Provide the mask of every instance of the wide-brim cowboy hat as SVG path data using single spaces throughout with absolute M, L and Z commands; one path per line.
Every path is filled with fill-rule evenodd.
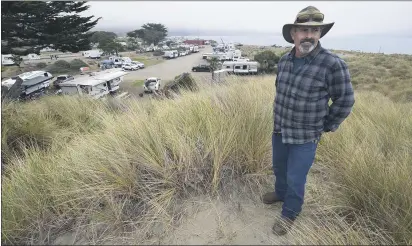
M 323 23 L 324 15 L 324 14 L 320 12 L 317 8 L 312 6 L 308 6 L 300 11 L 297 15 L 294 23 L 286 24 L 284 25 L 282 30 L 283 36 L 287 42 L 292 43 L 293 45 L 294 42 L 290 33 L 291 29 L 294 27 L 304 26 L 305 27 L 321 27 L 322 31 L 320 37 L 321 38 L 327 34 L 330 30 L 334 24 L 334 22 L 327 23 Z

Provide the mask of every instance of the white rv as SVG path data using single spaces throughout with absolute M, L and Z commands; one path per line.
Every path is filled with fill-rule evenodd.
M 235 60 L 241 58 L 241 51 L 239 50 L 235 50 L 233 56 L 233 60 Z
M 199 52 L 199 47 L 198 46 L 194 46 L 193 49 L 194 54 L 195 53 Z
M 90 76 L 85 76 L 59 84 L 60 85 L 62 94 L 67 95 L 77 94 L 80 95 L 87 95 L 97 99 L 109 94 L 116 92 L 119 88 L 119 84 L 122 82 L 124 77 L 127 73 L 123 71 L 110 69 L 103 71 L 90 74 Z
M 99 50 L 87 50 L 89 51 L 85 51 L 81 54 L 85 57 L 93 59 L 99 59 L 101 56 L 102 52 Z
M 41 59 L 39 55 L 32 53 L 30 54 L 28 54 L 27 57 L 28 60 L 37 60 Z
M 177 50 L 171 50 L 169 51 L 165 51 L 165 52 L 163 56 L 163 57 L 167 59 L 171 59 L 175 58 L 179 56 L 179 54 Z
M 11 54 L 7 54 L 5 55 L 1 55 L 2 59 L 1 65 L 3 66 L 8 65 L 14 65 L 15 63 L 12 59 L 13 56 Z
M 257 74 L 258 72 L 258 62 L 254 61 L 233 61 L 227 62 L 227 61 L 222 63 L 222 69 L 226 70 L 228 73 L 233 74 Z

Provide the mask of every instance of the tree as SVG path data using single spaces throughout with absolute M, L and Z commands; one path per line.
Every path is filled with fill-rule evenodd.
M 98 48 L 102 50 L 106 53 L 108 54 L 115 53 L 117 57 L 119 52 L 124 50 L 122 45 L 114 40 L 115 39 L 109 40 L 111 39 L 103 39 L 99 44 Z
M 139 41 L 137 38 L 132 37 L 128 37 L 126 42 L 127 44 L 127 48 L 130 50 L 135 50 L 139 48 L 140 48 Z
M 130 37 L 139 38 L 143 40 L 147 44 L 151 44 L 158 45 L 158 43 L 162 41 L 167 37 L 168 31 L 166 27 L 162 24 L 158 23 L 147 23 L 143 25 L 141 29 L 138 29 L 127 33 L 127 36 Z
M 276 66 L 279 61 L 280 57 L 276 55 L 273 51 L 267 50 L 264 51 L 259 53 L 254 56 L 254 60 L 258 62 L 261 64 L 261 68 L 260 70 L 267 73 L 272 73 L 276 71 Z
M 216 57 L 211 57 L 208 61 L 212 74 L 212 81 L 214 78 L 214 71 L 215 71 L 219 68 L 220 64 L 220 62 L 218 58 Z
M 90 38 L 90 42 L 93 43 L 99 43 L 103 41 L 104 40 L 113 40 L 118 37 L 117 36 L 114 32 L 98 31 L 94 31 L 96 32 L 93 32 Z
M 94 16 L 82 17 L 78 14 L 90 8 L 85 2 L 63 1 L 7 1 L 2 3 L 1 7 L 2 11 L 2 45 L 1 54 L 12 54 L 18 56 L 26 55 L 30 53 L 40 54 L 40 50 L 46 47 L 50 47 L 63 52 L 78 52 L 82 50 L 90 49 L 90 37 L 93 33 L 87 32 L 96 25 L 100 18 L 93 20 Z

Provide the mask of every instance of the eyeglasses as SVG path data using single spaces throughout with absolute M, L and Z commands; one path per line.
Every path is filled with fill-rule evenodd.
M 297 16 L 296 23 L 303 23 L 307 22 L 311 19 L 316 22 L 322 22 L 324 18 L 324 15 L 321 13 L 317 13 L 313 14 L 305 14 L 298 17 Z

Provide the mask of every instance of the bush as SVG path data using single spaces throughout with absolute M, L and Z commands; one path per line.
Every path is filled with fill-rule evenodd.
M 73 70 L 78 70 L 82 67 L 85 67 L 89 65 L 87 64 L 83 61 L 79 59 L 75 59 L 71 61 L 70 64 L 70 68 Z
M 164 51 L 157 50 L 153 52 L 153 56 L 160 56 L 164 55 Z
M 266 73 L 275 73 L 276 71 L 276 66 L 280 59 L 280 57 L 274 53 L 275 52 L 269 50 L 265 50 L 265 51 L 259 53 L 254 56 L 254 60 L 260 63 L 260 71 Z
M 64 60 L 58 60 L 60 61 L 56 61 L 54 64 L 56 67 L 64 69 L 62 68 L 66 68 L 69 69 L 70 67 L 70 63 Z
M 42 69 L 47 67 L 47 64 L 45 62 L 41 62 L 36 64 L 36 68 L 41 69 Z

